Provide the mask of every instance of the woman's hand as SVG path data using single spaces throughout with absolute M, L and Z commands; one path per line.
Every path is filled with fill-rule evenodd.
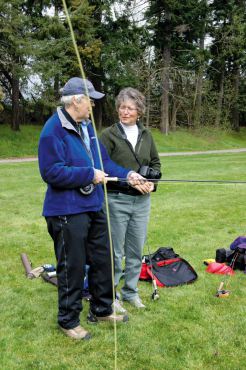
M 134 188 L 141 192 L 143 194 L 147 194 L 153 191 L 154 189 L 154 184 L 151 182 L 145 181 L 144 183 L 139 185 L 135 185 Z
M 142 184 L 147 180 L 141 176 L 141 175 L 136 172 L 133 171 L 129 173 L 127 177 L 128 182 L 131 186 L 136 187 L 134 186 Z
M 154 189 L 154 184 L 151 182 L 149 182 L 143 177 L 139 174 L 135 172 L 132 172 L 128 177 L 129 184 L 143 194 L 147 194 L 153 191 Z

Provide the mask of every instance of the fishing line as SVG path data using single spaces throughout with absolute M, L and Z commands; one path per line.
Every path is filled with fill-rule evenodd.
M 113 300 L 115 300 L 115 295 L 114 272 L 114 267 L 113 248 L 111 232 L 110 221 L 108 202 L 107 190 L 106 186 L 106 182 L 103 183 L 105 198 L 106 214 L 108 231 L 109 239 L 110 250 L 111 266 L 112 284 Z M 73 28 L 68 10 L 66 0 L 62 0 L 64 10 L 67 20 L 69 27 L 72 40 L 75 52 L 79 65 L 82 78 L 86 80 L 86 77 L 82 63 L 80 57 L 76 40 Z M 103 172 L 104 170 L 103 163 L 101 153 L 94 117 L 91 105 L 90 107 L 90 112 L 92 125 L 95 132 L 95 136 L 98 154 L 99 155 L 100 165 Z M 116 320 L 114 320 L 114 333 L 115 355 L 115 369 L 117 369 L 117 331 Z M 86 96 L 90 100 L 88 89 L 85 83 Z

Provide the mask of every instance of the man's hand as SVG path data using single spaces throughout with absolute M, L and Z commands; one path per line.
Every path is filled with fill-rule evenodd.
M 93 182 L 93 184 L 103 183 L 105 182 L 106 184 L 107 180 L 107 176 L 109 175 L 104 172 L 100 170 L 96 169 L 94 169 L 94 178 L 92 182 Z

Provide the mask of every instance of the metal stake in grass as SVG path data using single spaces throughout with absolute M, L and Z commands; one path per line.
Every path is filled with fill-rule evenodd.
M 160 297 L 158 293 L 156 280 L 155 280 L 153 272 L 152 260 L 151 257 L 149 245 L 147 240 L 146 238 L 146 242 L 148 250 L 149 259 L 151 270 L 151 275 L 153 291 L 151 295 L 151 299 L 155 301 L 159 299 Z
M 158 300 L 160 298 L 158 293 L 157 288 L 156 280 L 152 278 L 152 282 L 154 289 L 154 290 L 151 296 L 151 299 L 155 301 L 156 300 Z

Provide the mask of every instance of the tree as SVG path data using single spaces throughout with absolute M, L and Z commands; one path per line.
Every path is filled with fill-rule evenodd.
M 4 99 L 4 94 L 2 89 L 0 86 L 0 114 L 2 112 L 4 108 L 2 104 L 2 100 Z
M 28 58 L 31 52 L 31 46 L 29 40 L 29 34 L 30 30 L 29 25 L 29 20 L 23 11 L 24 4 L 25 2 L 18 0 L 12 0 L 7 2 L 0 0 L 0 36 L 1 40 L 0 45 L 1 45 L 0 52 L 0 80 L 7 97 L 12 101 L 12 117 L 11 128 L 14 130 L 19 130 L 20 120 L 20 101 L 23 97 L 20 91 L 21 78 L 24 79 L 27 73 L 26 65 L 28 64 Z
M 198 45 L 195 51 L 195 59 L 197 63 L 195 70 L 196 70 L 196 80 L 194 100 L 193 109 L 193 123 L 194 127 L 199 127 L 201 123 L 202 109 L 203 82 L 205 72 L 205 68 L 207 65 L 207 59 L 208 61 L 207 54 L 205 48 L 205 39 L 208 28 L 208 24 L 209 10 L 207 0 L 201 0 L 199 4 L 200 12 L 200 21 L 199 26 L 196 31 L 197 36 L 198 40 L 197 45 Z
M 49 114 L 54 107 L 59 96 L 59 90 L 66 80 L 72 76 L 80 74 L 79 66 L 73 46 L 67 22 L 64 16 L 61 2 L 57 0 L 45 0 L 41 2 L 34 0 L 12 0 L 8 2 L 0 1 L 0 33 L 1 37 L 0 60 L 0 81 L 12 106 L 12 123 L 11 127 L 15 130 L 19 130 L 20 124 L 20 101 L 25 100 L 22 92 L 26 87 L 30 107 L 32 99 L 35 106 L 41 108 L 41 120 L 43 114 Z M 101 49 L 101 40 L 95 36 L 96 32 L 94 17 L 94 6 L 90 6 L 88 1 L 72 0 L 67 2 L 76 37 L 80 55 L 87 75 L 89 75 L 92 67 L 99 64 Z M 39 83 L 35 91 L 35 85 L 30 91 L 28 80 L 37 74 Z M 54 14 L 50 16 L 50 9 L 54 9 Z
M 242 78 L 245 67 L 245 50 L 246 46 L 245 37 L 246 33 L 245 18 L 245 1 L 241 0 L 232 0 L 228 1 L 218 0 L 214 0 L 211 5 L 213 17 L 210 31 L 213 38 L 211 47 L 212 61 L 208 73 L 209 78 L 211 79 L 213 88 L 217 94 L 217 111 L 215 123 L 218 128 L 222 123 L 222 117 L 225 122 L 228 119 L 232 128 L 238 131 L 239 129 L 240 102 L 239 97 L 240 85 L 243 83 Z
M 145 39 L 147 35 L 145 30 L 131 19 L 132 12 L 131 8 L 126 6 L 123 13 L 115 11 L 112 15 L 112 3 L 111 6 L 111 10 L 104 14 L 104 20 L 99 29 L 103 46 L 102 45 L 101 64 L 101 74 L 103 81 L 105 91 L 107 94 L 107 108 L 108 114 L 105 114 L 106 123 L 113 123 L 115 118 L 114 98 L 122 88 L 130 86 L 141 89 L 142 85 L 140 75 L 138 74 L 139 68 L 139 61 L 141 65 L 146 61 L 145 56 L 145 51 L 146 43 Z
M 163 65 L 161 111 L 161 131 L 167 134 L 169 130 L 169 122 L 172 108 L 177 113 L 177 100 L 171 101 L 170 88 L 174 82 L 170 80 L 170 70 L 177 68 L 187 70 L 199 70 L 197 81 L 197 90 L 194 106 L 198 114 L 196 120 L 197 122 L 200 116 L 202 71 L 201 67 L 202 63 L 198 63 L 197 59 L 198 55 L 197 51 L 202 44 L 201 41 L 205 34 L 204 26 L 206 15 L 206 1 L 188 0 L 180 2 L 175 0 L 151 0 L 149 9 L 146 14 L 148 18 L 149 28 L 153 34 L 151 44 L 155 47 L 156 55 L 162 55 Z

